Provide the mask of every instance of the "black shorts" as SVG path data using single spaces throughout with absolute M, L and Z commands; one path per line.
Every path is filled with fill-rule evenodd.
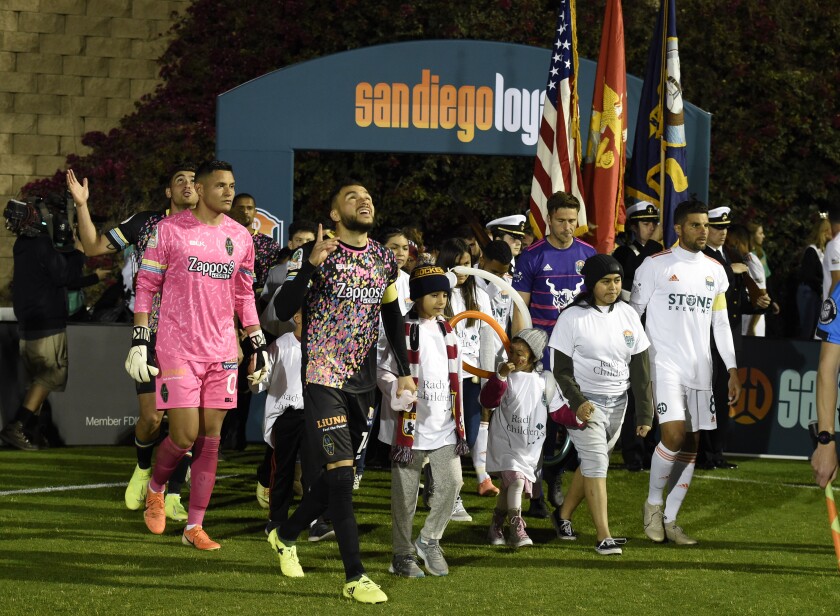
M 339 389 L 310 383 L 305 385 L 303 395 L 307 437 L 309 441 L 311 458 L 317 469 L 338 461 L 353 460 L 355 466 L 367 441 L 369 430 L 368 424 L 374 413 L 374 390 L 362 393 L 349 393 Z
M 148 383 L 139 382 L 135 381 L 135 389 L 137 395 L 146 394 L 156 394 L 156 377 L 151 376 Z M 156 359 L 154 353 L 156 333 L 152 333 L 150 338 L 149 351 L 151 355 L 151 364 L 157 366 Z

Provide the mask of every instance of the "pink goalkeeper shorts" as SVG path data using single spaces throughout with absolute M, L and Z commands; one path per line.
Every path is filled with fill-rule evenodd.
M 188 360 L 157 353 L 157 361 L 160 372 L 157 377 L 156 400 L 158 410 L 185 408 L 231 409 L 237 407 L 237 387 L 238 365 L 236 360 L 221 362 L 201 362 Z

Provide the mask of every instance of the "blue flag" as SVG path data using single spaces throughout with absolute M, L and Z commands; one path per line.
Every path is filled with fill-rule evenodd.
M 686 172 L 686 144 L 675 11 L 675 0 L 662 0 L 649 54 L 641 97 L 632 156 L 625 177 L 627 205 L 640 200 L 650 201 L 661 209 L 665 247 L 671 246 L 677 239 L 673 228 L 673 212 L 679 203 L 688 199 L 688 180 Z M 661 170 L 663 158 L 665 162 L 664 174 Z M 661 184 L 664 178 L 664 190 Z

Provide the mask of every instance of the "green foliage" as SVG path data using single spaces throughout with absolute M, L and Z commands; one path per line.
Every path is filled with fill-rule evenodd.
M 67 163 L 91 178 L 96 212 L 116 215 L 159 204 L 164 171 L 176 160 L 207 158 L 214 152 L 216 95 L 274 69 L 340 51 L 384 43 L 423 39 L 483 39 L 547 47 L 552 39 L 555 17 L 553 2 L 534 0 L 501 0 L 482 2 L 359 0 L 245 2 L 229 0 L 196 0 L 174 28 L 175 39 L 161 59 L 162 85 L 107 135 L 89 132 L 82 141 L 93 149 L 87 157 L 69 157 Z M 742 217 L 765 219 L 770 257 L 791 253 L 799 247 L 808 215 L 837 197 L 840 159 L 840 115 L 837 104 L 840 73 L 835 33 L 840 29 L 840 3 L 811 0 L 768 2 L 761 0 L 679 0 L 677 21 L 685 98 L 713 113 L 711 202 L 731 202 Z M 533 161 L 512 158 L 309 152 L 298 153 L 295 172 L 295 207 L 313 218 L 323 211 L 324 194 L 337 176 L 353 171 L 372 185 L 385 223 L 392 224 L 419 218 L 432 234 L 451 228 L 456 205 L 469 207 L 482 218 L 526 208 Z M 628 71 L 642 77 L 657 8 L 655 1 L 623 3 Z M 579 54 L 583 57 L 597 58 L 605 1 L 577 1 Z M 63 178 L 59 175 L 28 186 L 29 192 L 60 188 Z M 788 263 L 776 261 L 782 272 Z

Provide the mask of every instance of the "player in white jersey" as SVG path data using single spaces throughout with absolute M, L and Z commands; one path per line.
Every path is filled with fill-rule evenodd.
M 715 343 L 728 372 L 729 405 L 735 404 L 741 393 L 731 332 L 727 317 L 725 293 L 728 283 L 724 269 L 718 262 L 703 254 L 709 227 L 707 205 L 692 199 L 677 205 L 674 216 L 674 228 L 679 239 L 678 246 L 646 259 L 636 272 L 630 303 L 639 314 L 647 313 L 646 330 L 652 345 L 650 362 L 654 387 L 654 399 L 661 428 L 661 438 L 652 459 L 648 497 L 644 507 L 645 534 L 655 542 L 669 540 L 682 546 L 697 543 L 676 524 L 676 517 L 692 479 L 701 429 L 715 429 L 716 421 L 712 392 L 712 361 L 710 345 L 710 331 L 714 334 Z M 663 493 L 667 487 L 668 495 L 663 508 Z

